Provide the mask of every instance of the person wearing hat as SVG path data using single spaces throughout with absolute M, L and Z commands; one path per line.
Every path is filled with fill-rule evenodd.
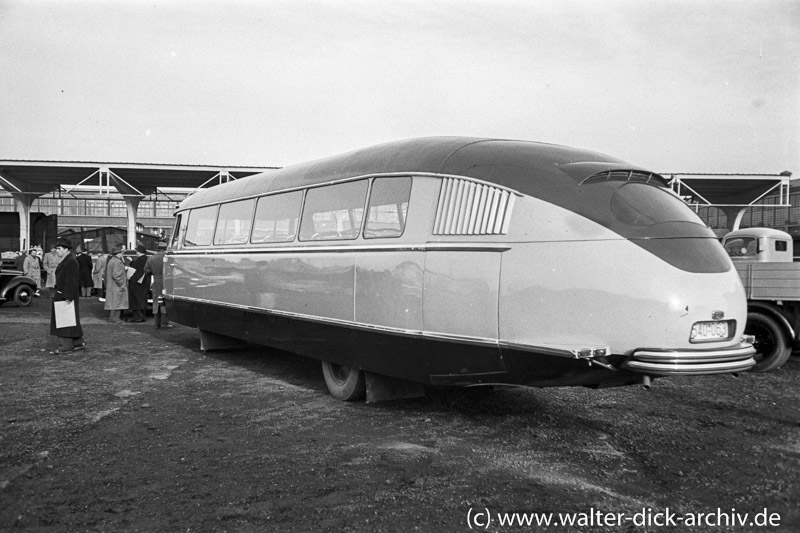
M 138 323 L 145 322 L 145 316 L 147 304 L 147 295 L 150 288 L 151 275 L 145 272 L 145 268 L 147 261 L 147 251 L 144 245 L 139 243 L 136 248 L 137 257 L 130 263 L 129 267 L 135 269 L 134 273 L 130 277 L 128 281 L 129 307 L 133 314 L 130 322 Z
M 72 244 L 68 239 L 58 238 L 55 245 L 55 253 L 61 258 L 55 271 L 55 279 L 53 291 L 53 302 L 51 308 L 51 317 L 50 334 L 59 337 L 60 347 L 50 352 L 51 356 L 85 348 L 80 318 L 79 306 L 80 300 L 80 286 L 78 262 L 71 252 Z M 74 313 L 74 324 L 58 327 L 56 316 L 56 302 L 73 303 L 72 309 Z
M 155 328 L 170 328 L 174 327 L 170 324 L 162 296 L 163 286 L 163 264 L 167 245 L 166 241 L 160 241 L 157 245 L 157 249 L 156 253 L 148 257 L 145 267 L 145 272 L 151 274 L 153 280 L 152 287 L 152 311 L 155 321 Z
M 128 309 L 129 303 L 129 299 L 127 282 L 126 267 L 120 255 L 123 250 L 122 244 L 117 244 L 111 248 L 106 264 L 105 277 L 105 300 L 104 309 L 109 311 L 109 322 L 114 323 L 124 323 L 121 319 L 121 312 Z

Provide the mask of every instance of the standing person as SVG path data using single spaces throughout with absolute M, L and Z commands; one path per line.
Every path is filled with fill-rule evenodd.
M 92 274 L 93 286 L 97 295 L 101 298 L 101 302 L 105 297 L 104 290 L 103 290 L 106 265 L 108 256 L 105 254 L 100 254 L 94 263 Z
M 128 280 L 129 306 L 133 314 L 130 322 L 144 322 L 147 303 L 147 294 L 150 288 L 151 275 L 145 272 L 145 268 L 147 261 L 146 249 L 144 245 L 139 243 L 136 248 L 137 257 L 130 263 L 129 267 L 135 269 L 135 271 Z
M 51 317 L 50 334 L 59 337 L 60 347 L 50 352 L 51 356 L 80 349 L 85 347 L 80 319 L 79 305 L 80 297 L 79 266 L 76 259 L 71 252 L 72 245 L 70 241 L 60 237 L 56 242 L 55 251 L 59 256 L 60 261 L 56 269 L 53 296 L 53 303 L 51 307 Z M 64 302 L 73 304 L 75 326 L 57 327 L 55 302 Z
M 129 303 L 127 282 L 126 267 L 120 255 L 123 249 L 122 244 L 117 244 L 111 249 L 106 263 L 105 278 L 106 289 L 104 309 L 109 311 L 109 322 L 114 323 L 124 323 L 121 319 L 121 311 L 128 309 Z
M 152 310 L 155 321 L 155 328 L 173 328 L 169 321 L 166 308 L 163 302 L 162 294 L 163 286 L 163 264 L 167 243 L 162 241 L 157 244 L 157 252 L 153 255 L 148 257 L 145 267 L 145 273 L 152 274 L 153 281 L 152 286 L 152 298 L 153 302 Z
M 41 278 L 38 280 L 36 280 L 38 285 L 37 292 L 46 285 L 47 274 L 43 267 L 43 261 L 42 259 L 43 255 L 41 247 L 37 247 L 35 250 L 35 257 L 38 263 Z
M 32 248 L 25 257 L 23 265 L 23 271 L 24 275 L 30 277 L 36 284 L 36 288 L 34 296 L 40 296 L 40 292 L 41 274 L 39 262 L 36 256 L 36 249 Z
M 43 267 L 47 275 L 45 287 L 48 291 L 51 298 L 53 297 L 53 288 L 55 285 L 55 275 L 56 269 L 62 258 L 57 254 L 55 245 L 51 245 L 50 249 L 51 250 L 44 255 L 43 263 Z
M 81 297 L 89 297 L 92 286 L 93 286 L 92 275 L 93 266 L 91 257 L 86 250 L 83 250 L 77 257 L 79 267 L 79 271 L 81 291 Z

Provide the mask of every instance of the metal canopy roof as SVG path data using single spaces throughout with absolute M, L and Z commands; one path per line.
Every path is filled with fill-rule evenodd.
M 248 176 L 276 168 L 274 167 L 255 168 L 251 167 L 228 167 L 118 163 L 97 163 L 30 161 L 0 160 L 0 186 L 11 193 L 34 196 L 46 194 L 61 186 L 90 185 L 115 185 L 125 195 L 149 195 L 159 187 L 198 188 Z
M 718 207 L 748 207 L 767 196 L 774 196 L 778 198 L 777 205 L 789 206 L 789 191 L 791 184 L 791 172 L 785 172 L 781 174 L 669 174 L 672 178 L 671 183 L 672 189 L 690 203 Z
M 146 196 L 163 187 L 196 189 L 280 168 L 276 167 L 239 167 L 114 163 L 38 161 L 0 160 L 0 187 L 13 194 L 36 197 L 46 194 L 63 186 L 89 185 L 114 186 L 125 196 Z M 719 207 L 748 207 L 768 195 L 778 197 L 778 205 L 788 205 L 791 173 L 786 172 L 779 174 L 717 174 L 661 173 L 671 177 L 671 187 L 681 196 L 691 203 Z

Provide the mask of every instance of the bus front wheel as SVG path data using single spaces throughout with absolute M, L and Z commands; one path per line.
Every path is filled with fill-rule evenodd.
M 328 361 L 322 361 L 322 367 L 325 381 L 328 389 L 334 398 L 345 401 L 355 401 L 364 398 L 366 391 L 366 379 L 363 371 L 353 368 L 336 364 Z
M 758 363 L 750 370 L 754 372 L 767 372 L 779 368 L 787 361 L 791 353 L 791 347 L 786 334 L 779 323 L 767 314 L 752 311 L 747 314 L 747 323 L 745 329 L 745 334 L 755 336 L 754 346 L 757 352 L 754 357 Z

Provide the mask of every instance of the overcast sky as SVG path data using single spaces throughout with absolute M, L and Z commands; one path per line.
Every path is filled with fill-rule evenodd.
M 796 0 L 686 1 L 491 0 L 165 1 L 0 0 L 0 159 L 264 166 L 282 166 L 383 142 L 421 136 L 454 135 L 535 140 L 596 150 L 660 172 L 800 173 L 800 3 Z

